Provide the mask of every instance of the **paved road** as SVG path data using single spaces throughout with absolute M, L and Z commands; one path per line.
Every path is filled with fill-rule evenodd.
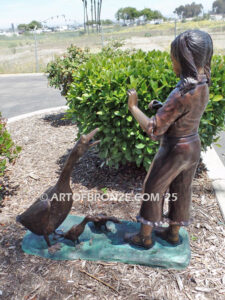
M 66 105 L 65 97 L 64 99 L 58 90 L 48 87 L 47 78 L 43 75 L 0 75 L 0 110 L 3 116 L 7 118 L 12 117 L 31 112 L 38 110 L 54 107 Z
M 61 96 L 59 91 L 55 89 L 48 87 L 47 80 L 44 75 L 24 75 L 0 75 L 0 111 L 2 112 L 3 116 L 7 118 L 12 117 L 42 109 L 66 105 L 65 99 Z M 214 146 L 215 149 L 224 165 L 225 165 L 225 132 L 221 133 L 221 138 L 218 142 L 222 146 L 221 148 Z

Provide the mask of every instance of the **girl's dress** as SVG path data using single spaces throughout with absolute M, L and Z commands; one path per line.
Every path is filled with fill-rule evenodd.
M 139 216 L 137 216 L 137 220 L 144 224 L 152 226 L 161 226 L 165 220 L 163 217 L 163 207 L 164 197 L 166 193 L 170 193 L 169 210 L 167 221 L 171 224 L 182 225 L 188 225 L 190 222 L 190 210 L 192 190 L 192 181 L 200 158 L 201 144 L 198 131 L 200 120 L 208 102 L 209 93 L 206 75 L 199 75 L 197 86 L 183 95 L 181 94 L 179 84 L 171 93 L 162 107 L 152 119 L 154 124 L 153 133 L 154 136 L 162 136 L 159 150 L 152 163 L 144 182 L 143 192 L 149 197 L 143 200 Z

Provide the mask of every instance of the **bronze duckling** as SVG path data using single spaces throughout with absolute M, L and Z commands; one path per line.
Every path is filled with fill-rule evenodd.
M 102 225 L 104 227 L 106 231 L 109 231 L 106 224 L 109 220 L 110 221 L 114 223 L 121 223 L 121 221 L 120 221 L 115 217 L 111 216 L 111 217 L 106 215 L 106 214 L 101 213 L 103 214 L 98 214 L 95 218 L 93 222 L 95 227 L 95 229 L 100 230 L 101 230 Z
M 91 141 L 99 129 L 97 128 L 86 135 L 82 135 L 75 145 L 73 149 L 72 149 L 55 186 L 51 187 L 43 194 L 22 214 L 17 216 L 16 221 L 20 223 L 29 230 L 35 234 L 39 235 L 43 235 L 46 242 L 49 248 L 51 246 L 49 238 L 49 235 L 53 233 L 61 224 L 64 221 L 71 209 L 73 201 L 73 196 L 72 191 L 70 187 L 70 178 L 74 163 L 78 161 L 81 156 L 90 148 L 100 142 L 100 141 L 93 142 Z
M 86 216 L 80 224 L 74 225 L 65 233 L 59 235 L 63 236 L 66 239 L 68 239 L 74 242 L 75 244 L 76 242 L 80 243 L 79 238 L 80 235 L 84 232 L 86 224 L 91 221 L 93 221 L 93 217 L 88 215 L 89 216 Z

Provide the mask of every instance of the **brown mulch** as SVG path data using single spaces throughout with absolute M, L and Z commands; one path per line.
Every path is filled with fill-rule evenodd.
M 15 220 L 16 215 L 22 212 L 43 192 L 50 186 L 54 185 L 67 155 L 72 147 L 77 133 L 76 125 L 61 119 L 62 113 L 48 116 L 37 116 L 7 125 L 15 142 L 23 147 L 22 151 L 14 165 L 10 167 L 4 182 L 4 198 L 1 202 L 0 229 L 0 299 L 18 299 L 31 300 L 44 299 L 143 299 L 162 300 L 211 299 L 220 300 L 225 299 L 225 225 L 219 210 L 211 184 L 203 167 L 201 163 L 193 185 L 193 201 L 192 216 L 194 220 L 193 224 L 188 227 L 190 238 L 192 257 L 190 265 L 184 270 L 179 271 L 116 263 L 78 261 L 53 261 L 25 254 L 20 247 L 25 231 Z M 108 168 L 98 156 L 95 149 L 91 149 L 80 161 L 75 167 L 72 175 L 71 184 L 73 192 L 88 193 L 100 193 L 109 192 L 119 196 L 128 193 L 132 196 L 141 191 L 142 184 L 146 173 L 143 169 L 137 169 L 133 166 L 122 167 L 118 170 Z M 139 202 L 98 201 L 94 202 L 86 201 L 74 202 L 71 213 L 79 215 L 93 214 L 102 211 L 123 219 L 134 220 L 140 206 Z

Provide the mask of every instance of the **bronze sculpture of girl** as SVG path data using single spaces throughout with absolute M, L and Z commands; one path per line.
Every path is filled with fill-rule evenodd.
M 211 60 L 213 52 L 213 46 L 211 37 L 208 33 L 198 30 L 188 30 L 175 38 L 171 45 L 171 56 L 174 71 L 180 80 L 175 89 L 171 92 L 166 101 L 152 118 L 148 118 L 138 107 L 138 97 L 135 90 L 128 90 L 129 99 L 128 102 L 129 109 L 144 131 L 154 140 L 161 139 L 160 148 L 153 161 L 144 182 L 143 191 L 143 200 L 137 220 L 141 223 L 141 227 L 140 232 L 130 236 L 126 236 L 125 239 L 132 244 L 138 245 L 146 248 L 150 248 L 154 245 L 151 236 L 153 228 L 162 226 L 164 220 L 162 215 L 164 194 L 169 190 L 170 195 L 176 195 L 176 201 L 169 201 L 169 211 L 167 220 L 169 226 L 155 233 L 159 236 L 173 245 L 179 243 L 179 232 L 180 226 L 185 226 L 189 224 L 190 220 L 190 210 L 192 181 L 200 158 L 201 144 L 198 132 L 200 120 L 208 102 L 209 97 L 210 73 Z M 150 194 L 159 195 L 159 201 L 148 201 L 144 198 Z M 149 107 L 153 107 L 158 103 L 152 102 Z

